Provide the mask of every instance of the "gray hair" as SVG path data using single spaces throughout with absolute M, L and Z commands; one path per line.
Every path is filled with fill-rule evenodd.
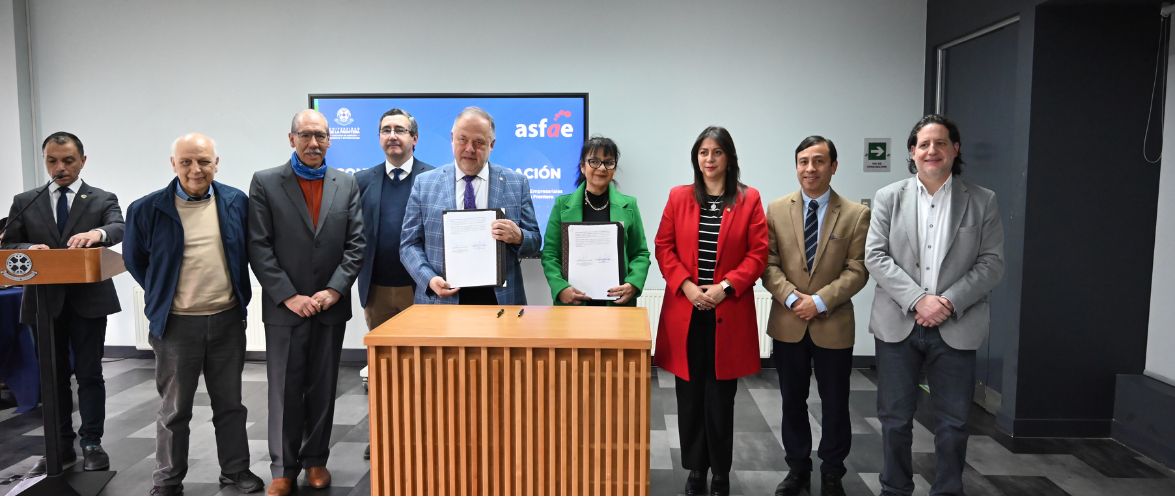
M 296 133 L 297 124 L 300 118 L 301 118 L 305 115 L 315 114 L 322 118 L 323 122 L 327 122 L 326 117 L 322 113 L 317 110 L 313 109 L 308 109 L 297 112 L 293 117 L 291 121 L 290 129 L 290 133 Z
M 456 127 L 456 123 L 466 116 L 471 115 L 475 115 L 488 121 L 490 125 L 490 139 L 492 140 L 496 139 L 494 119 L 488 112 L 476 106 L 470 106 L 463 109 L 457 116 L 454 121 L 454 128 Z

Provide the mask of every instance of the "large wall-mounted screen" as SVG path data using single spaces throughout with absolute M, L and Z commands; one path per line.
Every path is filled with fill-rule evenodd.
M 327 156 L 328 166 L 353 173 L 385 162 L 385 157 L 379 143 L 379 118 L 389 109 L 400 108 L 412 114 L 418 122 L 419 137 L 415 153 L 416 158 L 438 167 L 454 162 L 449 132 L 458 113 L 467 106 L 478 106 L 492 115 L 495 122 L 496 143 L 490 156 L 490 162 L 513 169 L 528 177 L 540 233 L 544 231 L 555 197 L 574 190 L 578 171 L 578 155 L 588 133 L 587 93 L 569 94 L 310 94 L 310 106 L 326 115 L 331 131 L 331 144 Z

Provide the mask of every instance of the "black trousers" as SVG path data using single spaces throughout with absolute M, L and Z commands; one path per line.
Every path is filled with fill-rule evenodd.
M 732 464 L 734 400 L 737 389 L 737 380 L 716 380 L 715 375 L 715 315 L 713 311 L 694 310 L 687 337 L 687 353 L 690 381 L 677 377 L 675 383 L 679 418 L 679 433 L 683 466 L 687 469 L 701 471 L 712 469 L 715 474 L 728 474 Z
M 156 384 L 161 400 L 156 422 L 156 459 L 158 466 L 153 475 L 153 485 L 180 485 L 188 472 L 190 425 L 196 390 L 202 372 L 211 404 L 216 446 L 221 472 L 234 473 L 248 469 L 250 461 L 246 428 L 247 410 L 242 403 L 242 375 L 246 344 L 246 322 L 244 313 L 239 305 L 229 310 L 211 315 L 170 315 L 163 338 L 149 338 L 156 356 Z M 196 443 L 202 448 L 210 443 Z
M 312 317 L 296 326 L 265 325 L 266 338 L 268 392 L 268 427 L 272 477 L 296 478 L 304 467 L 326 466 L 329 455 L 340 355 L 346 324 L 324 325 Z
M 466 305 L 498 305 L 497 299 L 495 293 L 495 287 L 487 286 L 481 286 L 477 287 L 463 287 L 458 293 L 459 304 Z
M 102 368 L 102 360 L 107 322 L 107 317 L 89 318 L 78 316 L 69 305 L 65 304 L 60 315 L 53 319 L 54 337 L 57 359 L 57 377 L 59 386 L 55 388 L 59 411 L 58 430 L 61 440 L 62 452 L 72 447 L 74 439 L 80 436 L 81 446 L 100 444 L 104 429 L 106 394 Z M 73 394 L 70 381 L 70 375 L 76 377 L 78 385 L 78 409 L 81 419 L 81 425 L 76 433 L 73 428 L 72 414 L 73 410 Z
M 842 476 L 847 472 L 843 462 L 850 452 L 852 434 L 849 416 L 849 383 L 852 366 L 852 349 L 825 349 L 814 344 L 809 333 L 798 343 L 773 341 L 772 359 L 777 371 L 782 399 L 782 419 L 781 436 L 785 451 L 785 459 L 791 471 L 812 472 L 812 436 L 807 401 L 812 373 L 814 367 L 821 403 L 821 438 L 818 450 L 822 473 Z

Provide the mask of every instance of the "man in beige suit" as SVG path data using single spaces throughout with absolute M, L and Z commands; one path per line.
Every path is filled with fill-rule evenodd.
M 822 436 L 818 451 L 821 462 L 821 495 L 844 495 L 841 479 L 846 471 L 844 464 L 851 442 L 848 402 L 855 328 L 851 297 L 863 288 L 868 278 L 863 260 L 870 219 L 870 209 L 840 197 L 829 185 L 838 165 L 835 144 L 822 136 L 809 136 L 796 149 L 796 174 L 802 189 L 772 202 L 768 207 L 769 255 L 762 282 L 773 298 L 767 330 L 773 341 L 772 359 L 778 374 L 782 401 L 782 437 L 789 473 L 776 489 L 776 496 L 810 495 L 812 437 L 806 401 L 814 367 L 822 406 Z

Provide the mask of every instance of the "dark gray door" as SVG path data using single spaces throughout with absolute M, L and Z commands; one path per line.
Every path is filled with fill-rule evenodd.
M 962 136 L 963 178 L 996 191 L 1006 234 L 1005 245 L 1007 272 L 1003 281 L 991 294 L 991 336 L 977 354 L 977 398 L 993 413 L 999 407 L 1005 360 L 1011 360 L 1018 334 L 1023 232 L 1019 227 L 1022 213 L 1026 167 L 1015 152 L 1027 139 L 1015 137 L 1016 88 L 1018 40 L 1018 21 L 971 38 L 951 44 L 938 52 L 941 66 L 939 111 L 958 124 Z

